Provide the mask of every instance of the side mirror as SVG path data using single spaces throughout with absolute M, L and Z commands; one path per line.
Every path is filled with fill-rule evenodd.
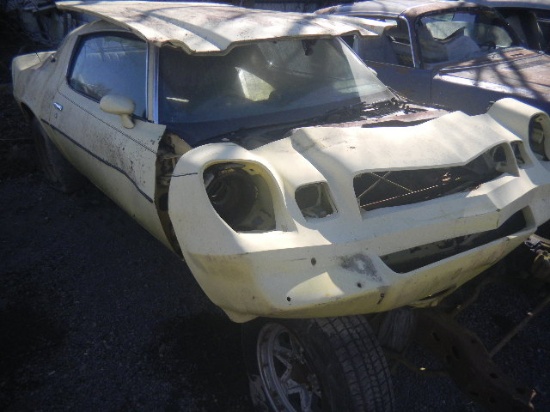
M 117 95 L 112 95 L 108 94 L 101 98 L 100 103 L 100 109 L 107 113 L 119 115 L 120 116 L 123 127 L 130 129 L 134 127 L 134 123 L 131 117 L 135 109 L 135 103 L 130 99 L 126 97 Z

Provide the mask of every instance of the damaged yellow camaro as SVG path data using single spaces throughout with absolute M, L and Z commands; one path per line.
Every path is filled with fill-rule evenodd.
M 333 385 L 352 386 L 348 369 L 324 371 L 315 344 L 351 345 L 380 354 L 374 340 L 332 342 L 334 335 L 355 330 L 363 337 L 372 335 L 360 315 L 403 307 L 432 305 L 512 251 L 550 217 L 550 119 L 545 113 L 511 99 L 498 100 L 483 115 L 469 116 L 405 104 L 377 79 L 338 36 L 374 34 L 337 18 L 253 10 L 209 3 L 115 2 L 58 2 L 61 10 L 91 14 L 98 19 L 71 32 L 57 51 L 19 56 L 13 60 L 14 96 L 32 123 L 40 158 L 48 179 L 62 191 L 76 190 L 83 174 L 168 247 L 184 258 L 204 292 L 236 322 L 265 319 L 255 330 L 256 372 L 266 406 L 279 410 L 343 410 L 359 410 L 362 401 L 372 410 L 391 409 L 391 389 L 387 375 L 365 371 L 373 379 L 360 390 L 333 396 Z M 315 325 L 305 335 L 302 324 Z

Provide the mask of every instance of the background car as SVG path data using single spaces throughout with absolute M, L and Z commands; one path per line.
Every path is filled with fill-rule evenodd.
M 377 325 L 388 325 L 390 340 L 406 342 L 402 328 L 391 333 L 395 310 L 406 306 L 425 308 L 436 305 L 462 285 L 508 255 L 550 218 L 547 200 L 550 195 L 550 117 L 538 109 L 512 99 L 499 100 L 482 116 L 469 116 L 460 112 L 450 113 L 406 103 L 390 91 L 339 37 L 374 34 L 341 18 L 250 10 L 217 4 L 145 2 L 58 3 L 61 8 L 97 16 L 98 20 L 74 30 L 56 52 L 25 54 L 12 60 L 14 96 L 31 123 L 44 172 L 55 187 L 65 192 L 77 189 L 83 174 L 186 263 L 205 294 L 235 322 L 243 323 L 243 344 L 254 403 L 275 410 L 392 410 L 394 400 L 389 369 L 369 316 L 378 313 Z M 521 399 L 500 397 L 502 403 L 530 402 L 529 390 Z M 481 371 L 482 378 L 496 370 L 491 367 Z M 465 346 L 471 343 L 471 337 L 463 333 Z
M 426 2 L 421 0 L 383 1 L 374 0 L 332 7 L 320 10 L 319 14 L 335 14 L 355 17 L 360 25 L 370 24 L 380 34 L 375 37 L 349 39 L 355 50 L 369 66 L 375 69 L 383 82 L 414 101 L 440 106 L 473 114 L 483 113 L 491 102 L 503 97 L 513 97 L 550 112 L 550 56 L 529 50 L 521 46 L 521 41 L 508 23 L 493 9 L 469 3 L 445 2 Z

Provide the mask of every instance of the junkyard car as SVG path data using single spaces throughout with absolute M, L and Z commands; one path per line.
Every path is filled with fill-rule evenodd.
M 490 102 L 506 97 L 513 97 L 546 111 L 550 111 L 550 56 L 521 46 L 520 39 L 503 17 L 493 9 L 471 3 L 449 1 L 437 2 L 427 2 L 423 0 L 373 0 L 318 10 L 319 14 L 336 14 L 355 17 L 363 25 L 372 24 L 380 34 L 375 37 L 355 38 L 353 47 L 369 66 L 375 69 L 383 82 L 414 101 L 465 111 L 471 115 L 485 112 Z
M 474 0 L 475 3 L 495 8 L 501 13 L 527 46 L 532 49 L 544 51 L 548 53 L 550 44 L 550 3 L 546 0 Z
M 224 5 L 153 2 L 59 3 L 61 9 L 93 14 L 100 19 L 71 32 L 58 51 L 20 56 L 13 60 L 14 96 L 32 124 L 46 176 L 61 190 L 75 190 L 81 172 L 186 262 L 207 296 L 236 322 L 245 322 L 245 349 L 255 401 L 276 410 L 389 410 L 392 406 L 392 391 L 385 359 L 364 315 L 406 306 L 429 307 L 508 254 L 550 217 L 550 119 L 543 111 L 508 98 L 495 103 L 487 113 L 474 117 L 458 112 L 450 114 L 403 104 L 338 36 L 367 35 L 337 18 L 247 10 Z

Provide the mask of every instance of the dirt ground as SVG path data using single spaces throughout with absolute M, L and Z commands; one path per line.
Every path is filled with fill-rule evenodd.
M 1 85 L 0 93 L 0 411 L 57 411 L 66 410 L 137 411 L 251 411 L 240 345 L 240 328 L 209 302 L 196 283 L 186 266 L 91 185 L 69 196 L 56 192 L 45 183 L 35 166 L 32 143 L 28 138 L 28 130 L 9 93 L 9 85 Z M 494 358 L 500 367 L 537 391 L 535 410 L 550 411 L 550 313 L 548 308 Z M 495 285 L 486 290 L 475 305 L 462 318 L 466 324 L 474 326 L 489 348 L 512 327 L 537 305 L 546 289 L 533 290 L 509 285 Z M 400 366 L 394 374 L 398 411 L 480 411 L 445 377 L 420 376 Z M 420 365 L 431 360 L 419 349 L 412 347 L 413 359 Z
M 63 410 L 165 410 L 169 411 L 206 410 L 249 411 L 247 382 L 240 356 L 240 329 L 210 304 L 183 263 L 137 225 L 91 185 L 69 197 L 58 193 L 45 184 L 28 159 L 33 154 L 20 117 L 14 117 L 11 131 L 2 130 L 0 197 L 0 348 L 0 411 Z M 12 113 L 11 97 L 1 96 L 1 116 Z

